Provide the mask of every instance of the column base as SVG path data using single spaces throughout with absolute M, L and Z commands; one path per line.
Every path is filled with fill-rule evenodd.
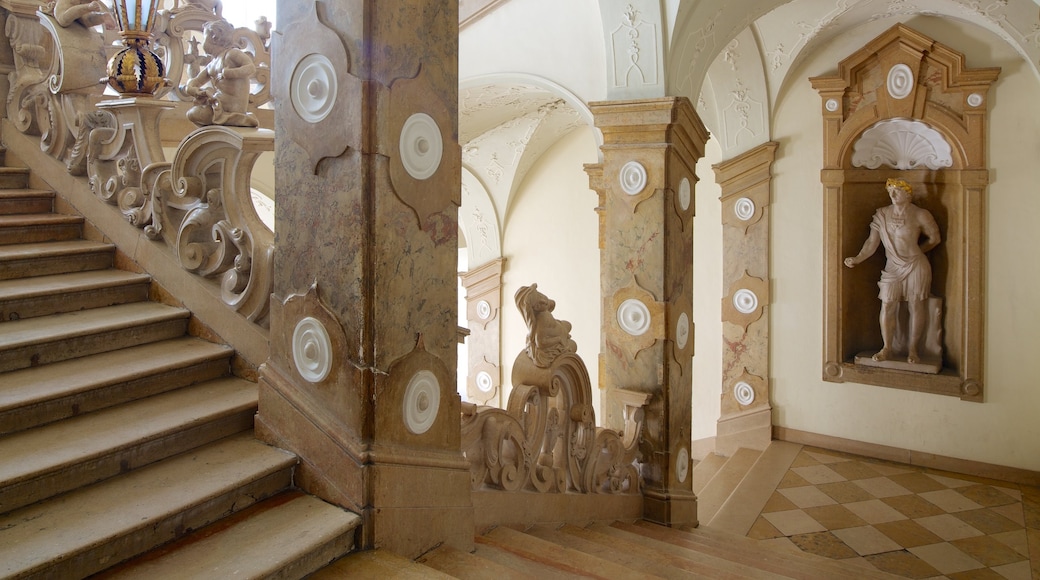
M 697 527 L 699 524 L 697 512 L 697 497 L 692 491 L 682 490 L 663 490 L 643 489 L 644 503 L 643 518 L 648 521 L 670 527 Z
M 739 448 L 745 448 L 764 451 L 772 439 L 771 407 L 763 407 L 738 415 L 720 418 L 717 424 L 717 434 L 715 444 L 715 453 L 727 457 L 732 456 Z

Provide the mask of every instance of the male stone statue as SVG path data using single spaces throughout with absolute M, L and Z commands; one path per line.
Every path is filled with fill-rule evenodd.
M 912 204 L 912 186 L 903 179 L 892 178 L 887 180 L 886 187 L 892 203 L 877 210 L 872 219 L 869 236 L 856 256 L 845 258 L 844 265 L 852 268 L 874 254 L 880 244 L 884 245 L 887 263 L 878 282 L 882 304 L 880 318 L 883 348 L 871 357 L 876 361 L 891 360 L 895 354 L 892 347 L 896 332 L 899 301 L 907 301 L 909 313 L 908 353 L 907 363 L 919 363 L 919 346 L 927 324 L 926 302 L 930 294 L 931 266 L 925 254 L 940 243 L 940 233 L 935 220 L 928 211 Z

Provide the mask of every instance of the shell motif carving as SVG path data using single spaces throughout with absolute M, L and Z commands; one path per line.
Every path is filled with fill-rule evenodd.
M 855 144 L 852 160 L 853 166 L 874 169 L 884 165 L 901 170 L 924 168 L 935 170 L 953 166 L 951 146 L 940 133 L 923 122 L 907 119 L 887 119 L 877 123 L 865 131 Z

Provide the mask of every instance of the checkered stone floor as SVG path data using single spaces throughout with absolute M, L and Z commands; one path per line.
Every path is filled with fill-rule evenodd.
M 907 578 L 979 578 L 1040 580 L 1040 488 L 959 475 L 804 447 L 794 461 L 747 536 L 768 542 L 796 546 L 804 551 L 836 559 L 847 559 Z

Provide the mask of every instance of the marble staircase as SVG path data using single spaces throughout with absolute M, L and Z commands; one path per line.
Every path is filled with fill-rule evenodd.
M 352 550 L 360 517 L 292 489 L 296 456 L 254 440 L 252 432 L 257 403 L 257 384 L 231 374 L 232 349 L 189 335 L 190 311 L 148 299 L 158 295 L 148 275 L 115 269 L 116 255 L 113 245 L 84 239 L 84 218 L 54 213 L 55 193 L 29 188 L 29 170 L 4 167 L 0 168 L 0 578 L 79 578 L 101 573 L 116 577 L 301 577 Z

